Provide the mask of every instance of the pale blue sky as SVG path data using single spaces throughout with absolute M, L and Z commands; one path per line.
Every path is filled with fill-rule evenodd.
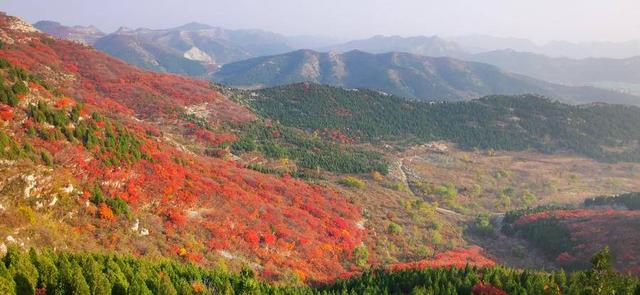
M 93 24 L 108 32 L 115 30 L 118 26 L 161 28 L 175 26 L 194 21 L 230 28 L 258 28 L 290 35 L 303 34 L 323 35 L 347 38 L 365 37 L 376 34 L 395 35 L 451 35 L 480 34 L 521 37 L 542 41 L 557 40 L 584 41 L 588 40 L 617 41 L 640 38 L 640 0 L 408 0 L 82 0 L 0 0 L 0 10 L 22 17 L 31 22 L 45 19 L 56 20 L 66 24 Z

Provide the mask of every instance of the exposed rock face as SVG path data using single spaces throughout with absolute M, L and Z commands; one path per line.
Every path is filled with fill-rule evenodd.
M 188 59 L 205 63 L 211 64 L 215 64 L 215 62 L 212 57 L 198 48 L 194 46 L 192 48 L 184 53 L 184 57 Z

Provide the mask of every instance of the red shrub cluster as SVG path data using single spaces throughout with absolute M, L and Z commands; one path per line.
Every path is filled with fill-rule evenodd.
M 237 140 L 237 136 L 233 134 L 225 133 L 216 133 L 209 131 L 205 129 L 199 129 L 195 132 L 195 136 L 206 144 L 217 146 L 229 142 L 233 142 Z
M 454 266 L 460 268 L 464 267 L 467 265 L 471 265 L 479 267 L 489 267 L 495 265 L 494 261 L 484 256 L 482 247 L 473 246 L 468 248 L 460 248 L 440 253 L 433 257 L 433 258 L 416 262 L 396 264 L 390 266 L 391 270 L 416 269 L 450 267 Z

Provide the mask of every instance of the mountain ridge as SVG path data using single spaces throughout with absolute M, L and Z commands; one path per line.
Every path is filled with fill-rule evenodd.
M 168 72 L 192 76 L 206 76 L 221 64 L 244 59 L 259 55 L 275 54 L 290 50 L 285 37 L 274 33 L 260 30 L 231 30 L 194 22 L 168 29 L 131 28 L 122 27 L 110 34 L 99 33 L 91 34 L 83 27 L 70 27 L 51 22 L 39 22 L 35 24 L 42 30 L 58 38 L 75 40 L 79 40 L 111 55 L 142 68 L 162 72 Z M 193 59 L 191 51 L 198 51 L 201 58 Z
M 299 50 L 279 55 L 255 58 L 225 65 L 213 75 L 215 81 L 238 86 L 273 86 L 301 82 L 309 82 L 353 88 L 370 88 L 410 98 L 436 101 L 441 100 L 464 100 L 492 94 L 511 94 L 534 93 L 562 99 L 569 102 L 583 102 L 602 101 L 616 103 L 639 104 L 638 97 L 622 93 L 589 87 L 571 87 L 550 83 L 519 75 L 505 72 L 492 65 L 443 57 L 436 58 L 396 52 L 379 54 L 372 54 L 356 50 L 345 53 L 327 53 L 310 50 Z

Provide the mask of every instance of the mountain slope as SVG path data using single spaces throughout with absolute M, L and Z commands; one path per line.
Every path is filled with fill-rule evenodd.
M 345 43 L 321 48 L 324 51 L 332 51 L 345 52 L 357 50 L 373 53 L 404 52 L 420 55 L 435 57 L 460 57 L 465 56 L 465 52 L 455 43 L 446 40 L 436 36 L 427 37 L 425 36 L 407 37 L 393 36 L 385 36 L 379 35 L 367 39 L 350 41 Z
M 604 101 L 614 103 L 639 104 L 640 100 L 635 96 L 589 87 L 576 88 L 553 84 L 505 72 L 491 65 L 473 62 L 467 62 L 449 58 L 434 58 L 404 53 L 371 54 L 359 51 L 353 51 L 342 54 L 332 53 L 323 53 L 307 50 L 300 50 L 285 54 L 256 58 L 225 65 L 214 76 L 215 81 L 240 86 L 271 86 L 302 82 L 309 82 L 355 88 L 367 88 L 376 89 L 396 95 L 430 101 L 447 100 L 464 100 L 492 94 L 511 94 L 534 93 L 561 99 L 570 102 L 581 102 Z
M 254 120 L 254 114 L 213 89 L 204 81 L 143 71 L 75 42 L 51 39 L 17 18 L 0 14 L 1 68 L 0 154 L 1 228 L 2 244 L 65 249 L 72 251 L 120 251 L 139 255 L 162 256 L 210 265 L 225 261 L 231 265 L 259 265 L 258 269 L 276 279 L 285 277 L 327 279 L 351 268 L 351 253 L 368 235 L 357 223 L 362 219 L 360 207 L 344 199 L 333 189 L 282 176 L 259 173 L 233 160 L 211 157 L 187 147 L 198 146 L 208 147 L 234 140 L 234 136 L 222 128 L 221 124 L 240 124 Z M 197 111 L 200 124 L 207 121 L 207 128 L 195 124 L 186 113 L 189 109 Z

